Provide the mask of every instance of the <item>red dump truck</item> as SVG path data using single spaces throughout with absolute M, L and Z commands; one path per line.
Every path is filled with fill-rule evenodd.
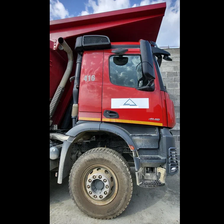
M 133 184 L 146 188 L 161 186 L 165 184 L 166 175 L 172 175 L 178 173 L 178 163 L 174 137 L 170 131 L 175 125 L 175 117 L 174 106 L 164 86 L 159 68 L 163 60 L 172 60 L 169 52 L 159 48 L 155 43 L 167 3 L 161 3 L 152 5 L 59 20 L 50 22 L 50 150 L 50 171 L 57 174 L 57 183 L 61 184 L 64 178 L 69 175 L 69 191 L 72 198 L 80 210 L 91 217 L 103 219 L 115 218 L 125 210 L 131 200 L 133 189 Z M 130 166 L 134 167 L 135 177 L 133 180 L 130 170 Z

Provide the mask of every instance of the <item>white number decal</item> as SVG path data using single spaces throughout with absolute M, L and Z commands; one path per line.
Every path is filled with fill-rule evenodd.
M 85 75 L 84 77 L 84 81 L 88 82 L 91 81 L 95 81 L 95 75 Z
M 91 77 L 91 81 L 95 81 L 95 75 L 92 75 Z

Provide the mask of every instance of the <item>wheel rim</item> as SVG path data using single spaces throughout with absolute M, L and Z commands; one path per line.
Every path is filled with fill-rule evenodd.
M 99 165 L 95 165 L 88 168 L 82 177 L 83 183 L 83 189 L 88 200 L 97 205 L 105 205 L 109 203 L 116 197 L 118 189 L 118 183 L 117 178 L 115 174 L 112 170 L 105 166 Z

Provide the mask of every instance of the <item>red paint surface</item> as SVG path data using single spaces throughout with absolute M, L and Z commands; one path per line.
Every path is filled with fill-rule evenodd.
M 166 103 L 167 113 L 167 119 L 168 123 L 167 126 L 171 128 L 173 128 L 175 126 L 176 122 L 175 115 L 174 104 L 172 100 L 170 98 L 168 93 L 167 92 L 163 93 L 165 94 Z
M 103 51 L 86 51 L 83 56 L 80 80 L 79 101 L 79 111 L 85 112 L 89 111 L 93 112 L 97 112 L 101 113 L 102 95 L 102 83 L 103 61 Z

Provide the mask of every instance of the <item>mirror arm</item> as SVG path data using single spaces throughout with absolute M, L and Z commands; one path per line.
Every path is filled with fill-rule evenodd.
M 145 86 L 140 87 L 136 88 L 137 90 L 148 91 L 154 91 L 155 88 L 154 81 L 152 78 L 149 82 L 148 80 L 148 84 Z

